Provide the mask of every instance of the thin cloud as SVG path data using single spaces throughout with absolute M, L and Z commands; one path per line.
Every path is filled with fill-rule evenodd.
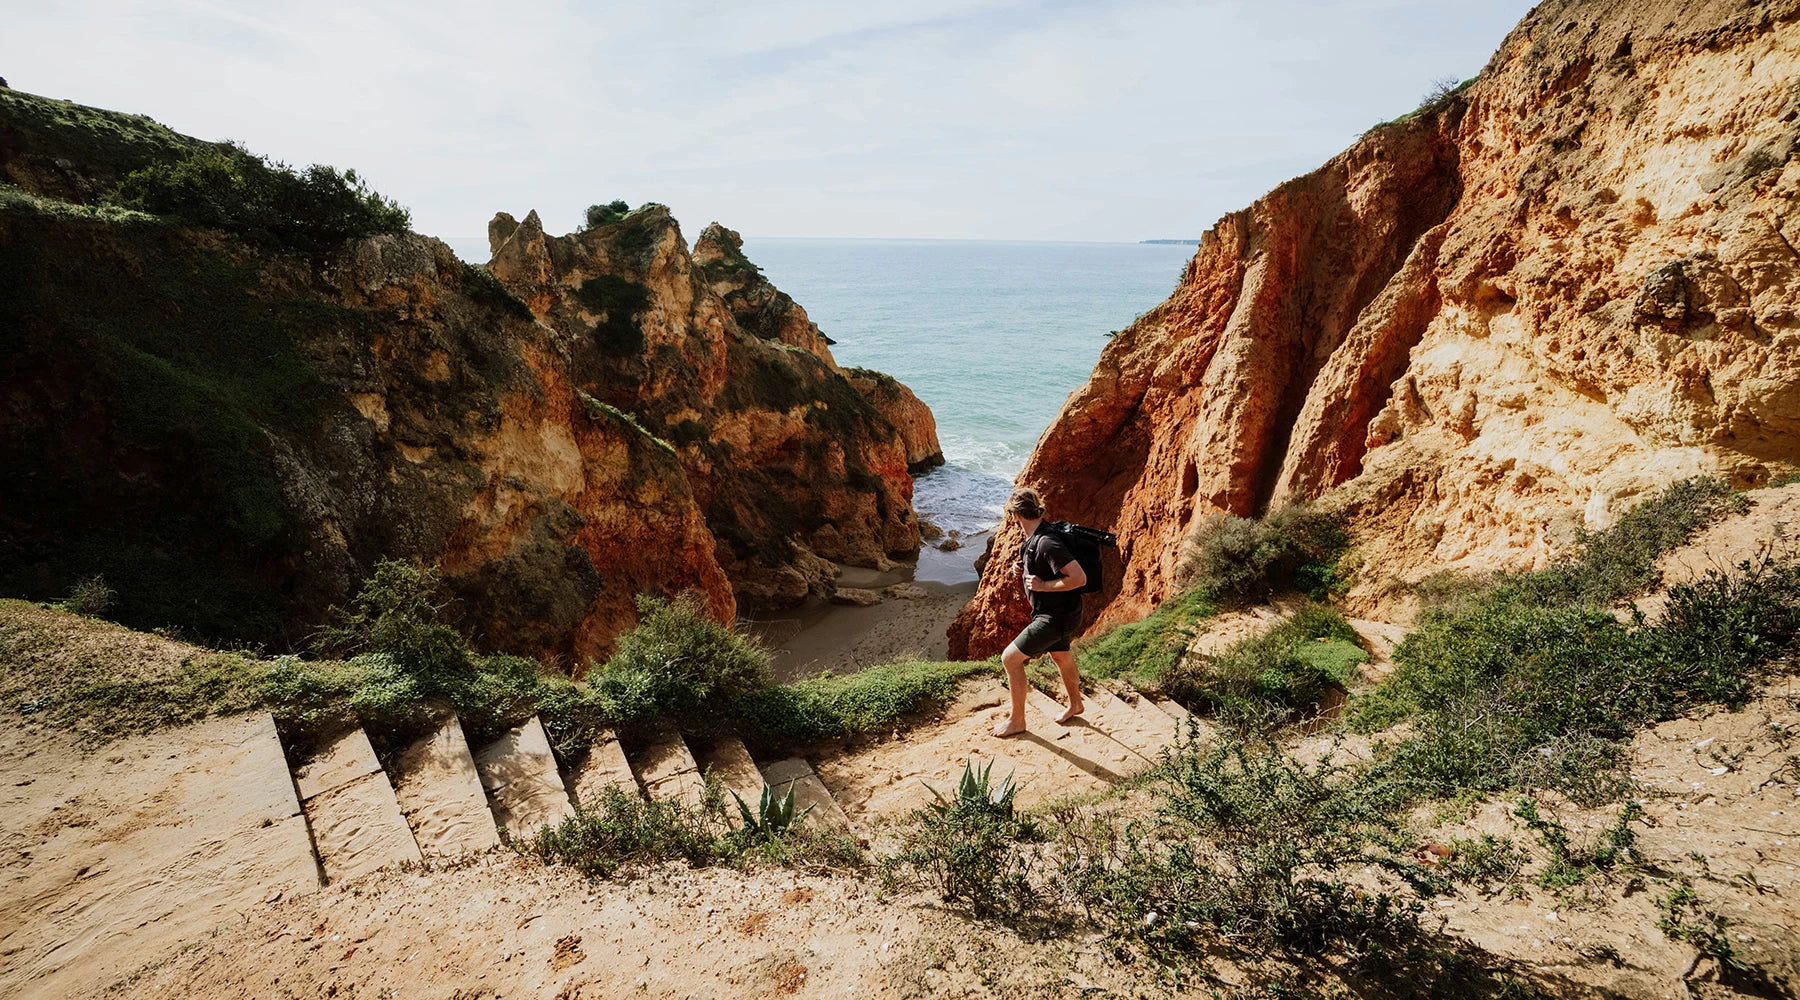
M 636 5 L 441 3 L 229 3 L 105 0 L 78 6 L 45 4 L 10 13 L 0 58 L 14 87 L 147 115 L 202 138 L 234 138 L 280 160 L 351 166 L 412 209 L 419 230 L 449 237 L 479 235 L 494 211 L 538 209 L 552 229 L 573 228 L 586 204 L 618 198 L 666 201 L 692 232 L 714 218 L 754 235 L 1111 239 L 1196 235 L 1218 217 L 1334 154 L 1370 124 L 1408 110 L 1434 78 L 1474 75 L 1529 4 L 1525 0 L 1451 5 L 1404 0 L 1338 2 L 1096 3 L 934 0 L 883 6 L 821 2 Z

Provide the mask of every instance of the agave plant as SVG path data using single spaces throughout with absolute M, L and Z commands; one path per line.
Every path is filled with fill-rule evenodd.
M 1014 801 L 1018 789 L 1010 774 L 1001 780 L 997 787 L 993 786 L 990 775 L 995 761 L 990 760 L 980 769 L 975 768 L 972 759 L 966 762 L 954 799 L 948 798 L 926 783 L 936 800 L 929 807 L 942 817 L 955 812 L 988 813 L 1004 819 L 1013 819 L 1015 810 Z
M 763 788 L 757 810 L 754 814 L 745 801 L 733 790 L 732 795 L 740 812 L 745 832 L 757 838 L 772 838 L 784 834 L 809 813 L 814 806 L 810 805 L 796 814 L 795 809 L 795 781 L 790 781 L 784 796 L 777 798 L 767 784 Z

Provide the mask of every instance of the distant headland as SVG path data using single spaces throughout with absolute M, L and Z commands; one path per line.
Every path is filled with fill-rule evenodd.
M 1197 246 L 1202 242 L 1198 239 L 1151 239 L 1147 240 L 1140 240 L 1139 244 L 1158 245 L 1190 245 Z

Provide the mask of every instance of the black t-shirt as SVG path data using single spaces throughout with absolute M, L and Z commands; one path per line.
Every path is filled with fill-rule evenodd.
M 1064 575 L 1062 569 L 1075 561 L 1073 555 L 1059 537 L 1049 532 L 1045 526 L 1040 525 L 1039 530 L 1026 540 L 1024 551 L 1024 572 L 1044 580 L 1054 580 Z M 1060 615 L 1081 609 L 1081 595 L 1075 591 L 1057 592 L 1031 591 L 1030 598 L 1033 615 Z

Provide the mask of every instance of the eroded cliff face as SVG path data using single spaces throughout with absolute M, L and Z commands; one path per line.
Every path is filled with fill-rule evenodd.
M 718 555 L 741 603 L 752 609 L 779 608 L 831 588 L 832 569 L 824 560 L 886 568 L 892 557 L 910 556 L 920 543 L 905 441 L 897 429 L 859 394 L 835 367 L 816 328 L 788 297 L 775 291 L 738 252 L 728 230 L 712 226 L 700 253 L 691 256 L 668 210 L 652 206 L 606 226 L 564 237 L 546 236 L 534 212 L 519 222 L 503 214 L 490 227 L 493 273 L 571 346 L 572 377 L 583 392 L 632 416 L 678 455 L 718 543 Z
M 1247 516 L 1302 499 L 1322 499 L 1345 510 L 1364 565 L 1350 599 L 1365 606 L 1399 598 L 1409 583 L 1440 569 L 1517 569 L 1540 565 L 1566 547 L 1578 527 L 1600 528 L 1647 491 L 1700 472 L 1754 486 L 1800 466 L 1800 258 L 1800 161 L 1800 4 L 1725 1 L 1583 2 L 1542 3 L 1508 38 L 1475 84 L 1429 113 L 1376 129 L 1318 171 L 1284 185 L 1208 233 L 1174 295 L 1108 344 L 1089 382 L 1070 398 L 1020 478 L 1043 489 L 1054 516 L 1113 527 L 1120 534 L 1121 571 L 1088 612 L 1098 626 L 1140 617 L 1173 592 L 1183 541 L 1197 522 L 1220 510 Z M 980 656 L 999 650 L 1021 622 L 1022 607 L 1003 571 L 1020 540 L 1002 532 L 978 595 L 952 629 L 952 652 Z
M 172 626 L 213 641 L 299 645 L 385 556 L 441 564 L 460 621 L 482 648 L 539 656 L 577 672 L 636 623 L 635 595 L 699 591 L 714 617 L 729 622 L 742 606 L 781 606 L 832 588 L 836 561 L 879 566 L 918 547 L 906 438 L 838 372 L 815 325 L 741 257 L 693 259 L 666 209 L 649 209 L 577 237 L 547 237 L 534 216 L 496 219 L 493 273 L 461 263 L 442 242 L 413 234 L 374 237 L 316 253 L 291 252 L 248 237 L 90 206 L 127 172 L 203 146 L 144 119 L 0 90 L 0 230 L 0 569 L 6 594 L 56 600 L 78 579 L 100 572 L 119 596 L 111 614 L 138 627 Z

